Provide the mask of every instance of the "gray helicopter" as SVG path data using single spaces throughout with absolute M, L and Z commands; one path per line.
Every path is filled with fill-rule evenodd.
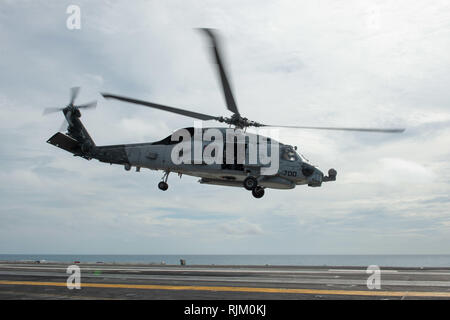
M 67 128 L 66 134 L 59 132 L 52 136 L 47 142 L 80 157 L 90 160 L 95 159 L 105 163 L 123 165 L 125 170 L 130 171 L 134 166 L 137 172 L 142 168 L 161 170 L 164 174 L 157 187 L 165 192 L 168 188 L 168 177 L 171 172 L 176 173 L 181 177 L 183 174 L 200 178 L 199 182 L 203 184 L 240 187 L 250 191 L 255 198 L 263 198 L 266 188 L 281 189 L 292 189 L 299 185 L 318 187 L 324 182 L 336 180 L 337 172 L 333 169 L 328 170 L 328 175 L 324 175 L 318 168 L 310 164 L 308 160 L 298 153 L 296 147 L 284 144 L 266 136 L 247 132 L 246 128 L 290 128 L 390 133 L 401 133 L 403 129 L 357 128 L 297 126 L 270 125 L 252 121 L 240 115 L 226 74 L 216 33 L 210 29 L 201 29 L 208 37 L 225 98 L 227 109 L 232 112 L 232 117 L 214 116 L 112 94 L 102 93 L 102 97 L 140 105 L 174 113 L 203 121 L 213 120 L 229 125 L 229 127 L 204 128 L 200 126 L 180 129 L 160 141 L 145 143 L 97 146 L 80 120 L 81 114 L 80 110 L 96 108 L 96 101 L 76 106 L 74 102 L 79 92 L 79 87 L 72 88 L 70 102 L 65 108 L 46 108 L 44 114 L 63 111 L 65 122 L 60 132 Z

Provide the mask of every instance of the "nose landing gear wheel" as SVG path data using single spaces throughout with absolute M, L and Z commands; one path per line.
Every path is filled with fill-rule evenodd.
M 258 186 L 252 190 L 252 195 L 256 198 L 261 198 L 263 197 L 265 192 L 264 189 L 264 188 Z
M 158 187 L 160 190 L 165 191 L 168 189 L 168 184 L 166 182 L 162 181 L 160 183 L 159 181 Z

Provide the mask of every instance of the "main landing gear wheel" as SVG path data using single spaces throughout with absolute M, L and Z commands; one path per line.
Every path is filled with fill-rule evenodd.
M 243 185 L 245 189 L 251 191 L 257 187 L 257 183 L 258 183 L 256 178 L 252 176 L 249 176 L 243 181 Z
M 162 181 L 160 183 L 159 181 L 158 187 L 160 190 L 165 191 L 168 189 L 168 184 L 166 182 Z
M 263 197 L 265 192 L 263 187 L 258 186 L 252 190 L 252 195 L 256 198 L 261 198 Z

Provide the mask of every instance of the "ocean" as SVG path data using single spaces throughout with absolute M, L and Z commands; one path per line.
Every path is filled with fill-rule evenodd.
M 109 263 L 125 263 L 180 265 L 180 259 L 184 259 L 187 265 L 251 265 L 262 266 L 266 265 L 283 266 L 364 266 L 375 265 L 387 267 L 450 267 L 450 255 L 181 255 L 115 255 L 55 254 L 0 254 L 0 261 L 28 261 L 65 262 L 71 263 L 78 260 L 82 263 L 96 263 L 100 262 Z

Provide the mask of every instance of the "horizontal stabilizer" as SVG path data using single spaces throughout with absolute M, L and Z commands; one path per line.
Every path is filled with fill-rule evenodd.
M 81 153 L 81 146 L 79 142 L 72 138 L 60 132 L 58 132 L 50 138 L 47 142 L 55 146 L 65 150 L 74 154 L 78 154 Z

